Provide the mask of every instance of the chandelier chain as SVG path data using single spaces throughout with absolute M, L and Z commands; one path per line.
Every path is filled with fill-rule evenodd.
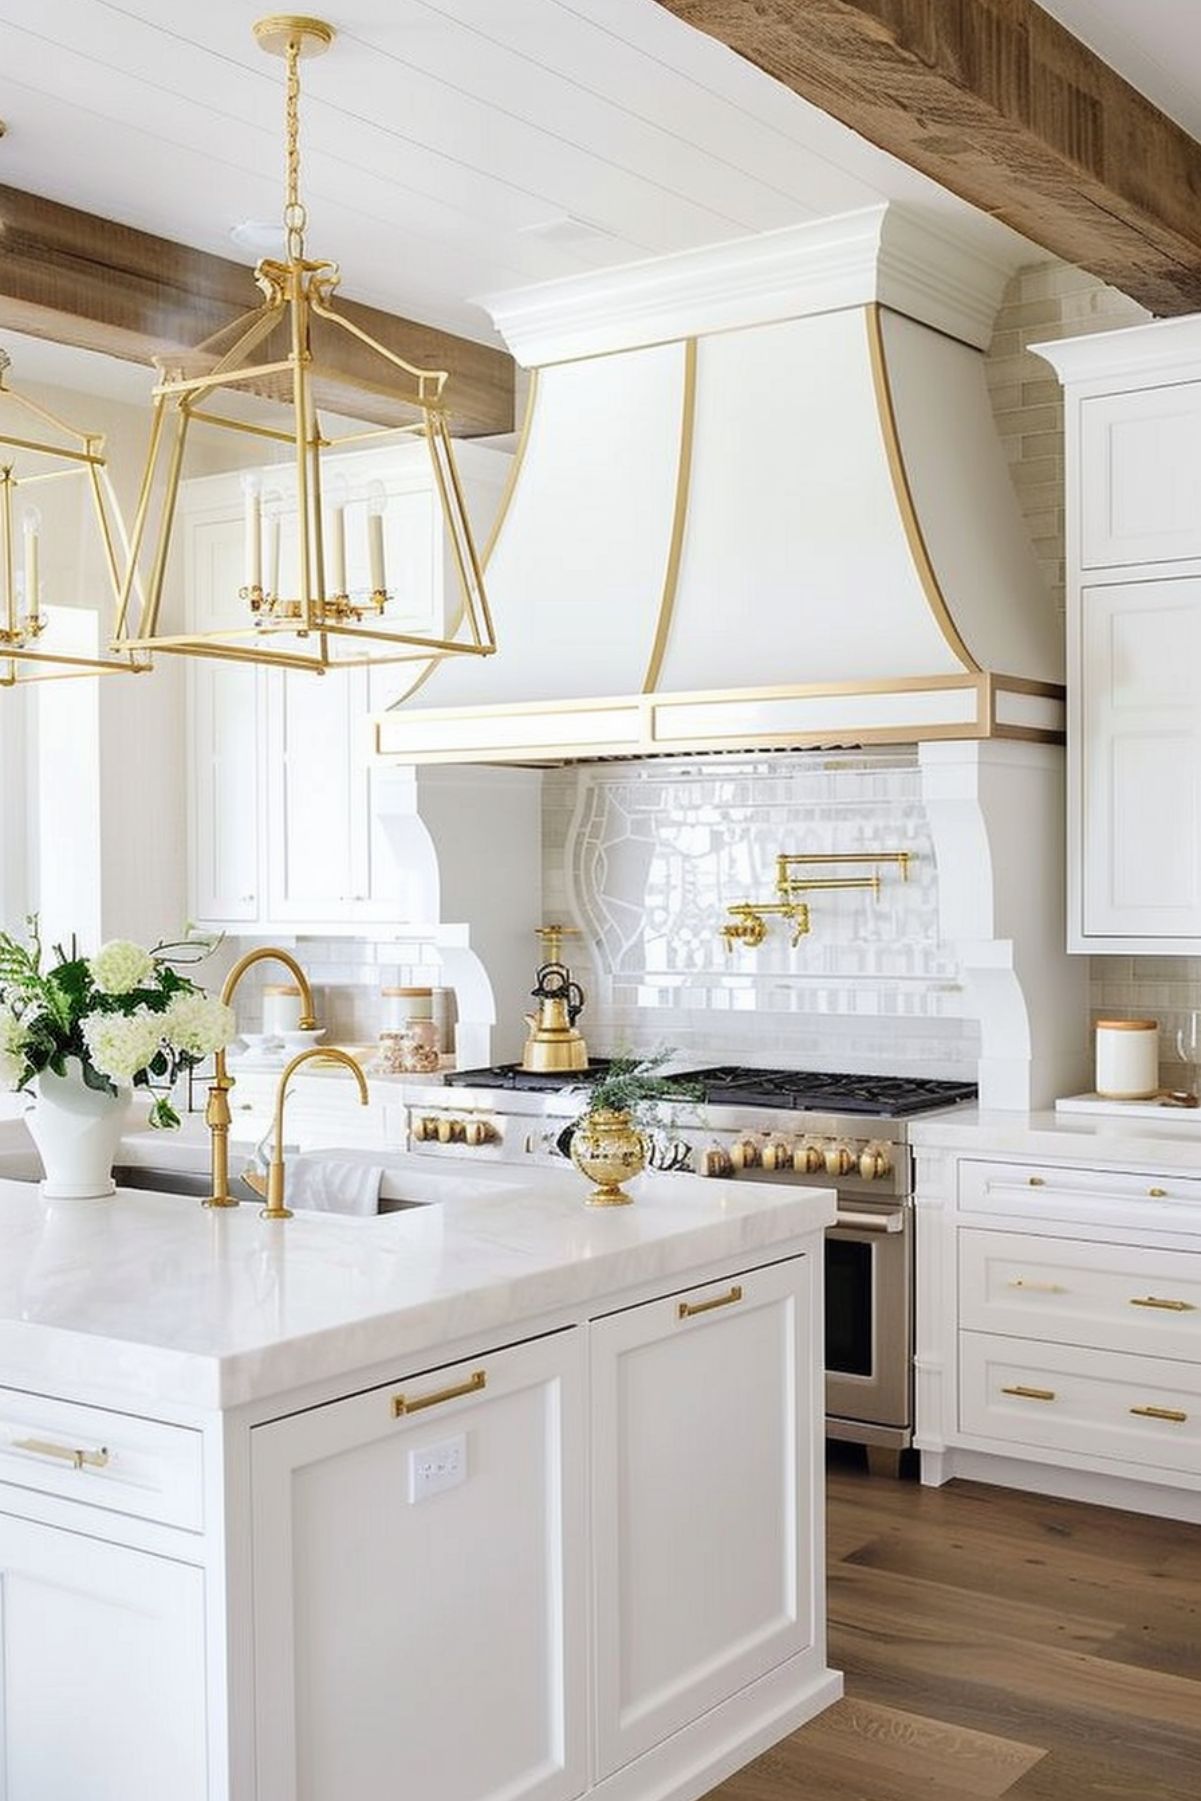
M 287 232 L 287 250 L 290 261 L 304 260 L 307 211 L 300 199 L 300 177 L 299 114 L 300 88 L 299 65 L 301 46 L 299 38 L 291 37 L 287 45 L 286 57 L 287 71 L 286 94 L 286 157 L 287 185 L 284 221 Z

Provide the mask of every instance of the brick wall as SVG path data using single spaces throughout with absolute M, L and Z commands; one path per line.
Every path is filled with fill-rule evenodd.
M 1131 299 L 1080 270 L 1055 260 L 1018 270 L 1005 292 L 985 363 L 996 424 L 1010 464 L 1011 475 L 1052 600 L 1061 617 L 1064 610 L 1064 518 L 1063 403 L 1059 382 L 1049 365 L 1029 351 L 1029 344 L 1145 322 L 1150 315 Z

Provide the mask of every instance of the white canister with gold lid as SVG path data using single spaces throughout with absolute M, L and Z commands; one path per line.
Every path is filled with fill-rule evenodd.
M 1096 1044 L 1095 1093 L 1104 1098 L 1123 1100 L 1143 1100 L 1152 1098 L 1159 1092 L 1159 1046 L 1157 1021 L 1142 1019 L 1102 1019 L 1095 1022 Z

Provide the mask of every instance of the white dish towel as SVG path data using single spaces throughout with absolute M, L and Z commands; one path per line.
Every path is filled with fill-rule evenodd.
M 297 1210 L 312 1210 L 360 1216 L 378 1214 L 383 1168 L 365 1163 L 330 1160 L 317 1153 L 295 1157 L 286 1165 L 286 1205 Z

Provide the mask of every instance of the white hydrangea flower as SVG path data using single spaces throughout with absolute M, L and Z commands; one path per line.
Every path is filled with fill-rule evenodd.
M 14 1091 L 18 1086 L 25 1068 L 25 1049 L 27 1038 L 24 1028 L 12 1007 L 0 1004 L 0 1090 Z
M 163 1036 L 177 1051 L 195 1058 L 201 1058 L 228 1045 L 236 1034 L 236 1021 L 233 1009 L 215 997 L 199 990 L 177 994 L 161 1017 Z
M 163 1037 L 163 1015 L 154 1013 L 146 1007 L 137 1007 L 132 1014 L 94 1013 L 82 1019 L 81 1028 L 91 1062 L 98 1071 L 117 1083 L 126 1083 L 148 1066 L 161 1048 Z
M 107 942 L 89 962 L 88 968 L 97 989 L 103 993 L 116 996 L 128 993 L 145 985 L 155 972 L 154 958 L 144 948 L 130 941 L 115 940 Z

